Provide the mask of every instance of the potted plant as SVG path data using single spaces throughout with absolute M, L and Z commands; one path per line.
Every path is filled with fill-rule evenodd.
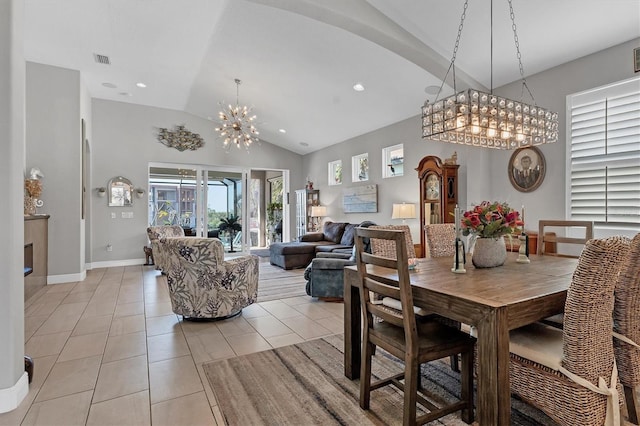
M 503 236 L 519 232 L 518 226 L 522 225 L 519 212 L 514 210 L 505 202 L 493 202 L 485 201 L 464 213 L 460 225 L 464 236 L 472 235 L 472 242 L 473 250 L 472 261 L 475 267 L 493 267 L 502 265 L 506 259 L 506 248 Z
M 275 202 L 267 205 L 267 225 L 272 243 L 276 237 L 276 229 L 282 220 L 282 203 Z
M 226 218 L 222 218 L 218 227 L 220 231 L 228 233 L 230 238 L 230 248 L 229 252 L 232 253 L 236 251 L 233 248 L 233 241 L 236 233 L 242 230 L 241 224 L 239 222 L 239 217 L 232 215 Z

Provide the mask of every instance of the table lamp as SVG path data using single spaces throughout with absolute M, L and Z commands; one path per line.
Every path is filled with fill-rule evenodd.
M 406 219 L 412 219 L 416 218 L 416 208 L 415 204 L 401 203 L 403 204 L 397 204 L 393 203 L 392 219 L 402 219 L 402 223 L 406 225 Z
M 320 231 L 320 226 L 321 220 L 319 219 L 327 216 L 327 211 L 326 206 L 312 206 L 311 208 L 311 212 L 310 216 L 315 219 L 314 225 L 314 229 L 315 233 Z

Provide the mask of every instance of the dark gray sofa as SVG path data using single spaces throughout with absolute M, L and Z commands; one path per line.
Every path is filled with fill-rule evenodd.
M 285 269 L 290 269 L 306 267 L 319 252 L 345 252 L 350 254 L 353 247 L 355 230 L 356 226 L 370 226 L 372 222 L 367 221 L 360 224 L 354 224 L 342 222 L 326 222 L 323 226 L 323 232 L 306 234 L 300 237 L 300 241 L 287 243 L 275 243 L 270 246 L 270 263 Z

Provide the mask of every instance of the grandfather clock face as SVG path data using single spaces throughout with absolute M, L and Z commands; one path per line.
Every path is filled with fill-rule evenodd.
M 432 173 L 427 176 L 425 192 L 425 198 L 428 200 L 440 200 L 440 181 L 439 177 L 434 173 Z

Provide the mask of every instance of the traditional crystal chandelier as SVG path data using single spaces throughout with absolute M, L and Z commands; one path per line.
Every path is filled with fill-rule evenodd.
M 422 108 L 422 118 L 423 138 L 459 144 L 500 149 L 510 149 L 556 142 L 558 137 L 558 116 L 556 112 L 552 112 L 536 105 L 532 94 L 525 80 L 512 3 L 508 0 L 522 84 L 522 94 L 526 90 L 532 100 L 532 104 L 513 100 L 492 94 L 493 86 L 489 93 L 473 89 L 469 89 L 457 92 L 455 85 L 455 60 L 469 0 L 465 1 L 451 63 L 438 92 L 440 94 L 449 71 L 453 70 L 454 95 L 435 101 L 431 103 L 427 100 Z M 491 46 L 491 85 L 493 85 L 493 41 Z M 491 21 L 491 36 L 493 40 L 493 23 Z M 491 9 L 493 9 L 493 0 L 491 0 Z M 493 10 L 490 12 L 493 20 Z
M 248 150 L 253 141 L 259 142 L 258 132 L 252 122 L 257 117 L 254 115 L 250 115 L 251 108 L 244 106 L 239 106 L 238 97 L 239 99 L 239 86 L 242 80 L 234 79 L 237 87 L 236 100 L 235 108 L 229 104 L 228 107 L 219 112 L 220 126 L 215 128 L 219 135 L 224 141 L 224 147 L 228 150 L 234 144 L 239 150 L 243 145 Z

